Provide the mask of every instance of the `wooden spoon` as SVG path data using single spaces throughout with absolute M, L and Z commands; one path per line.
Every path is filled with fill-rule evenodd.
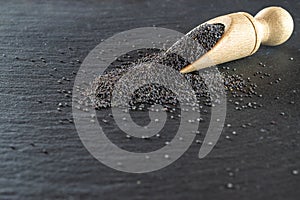
M 180 71 L 182 73 L 186 73 L 223 63 L 249 56 L 255 53 L 259 48 L 261 44 L 271 46 L 280 45 L 289 39 L 292 34 L 294 27 L 293 17 L 284 9 L 280 7 L 269 7 L 262 10 L 254 17 L 245 12 L 234 13 L 218 17 L 204 23 L 209 24 L 221 23 L 225 25 L 225 31 L 221 38 L 211 50 L 210 50 L 201 57 L 191 64 L 187 66 Z

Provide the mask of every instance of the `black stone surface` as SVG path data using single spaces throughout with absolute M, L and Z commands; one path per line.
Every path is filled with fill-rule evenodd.
M 300 170 L 299 143 L 300 128 L 299 99 L 300 95 L 299 16 L 300 2 L 295 0 L 283 1 L 237 1 L 206 0 L 176 1 L 137 1 L 133 0 L 119 1 L 72 1 L 64 0 L 59 1 L 15 0 L 0 2 L 0 100 L 1 104 L 0 127 L 0 199 L 185 199 L 299 199 L 299 176 L 294 173 Z M 264 106 L 260 108 L 237 112 L 230 100 L 236 100 L 229 95 L 226 123 L 230 123 L 231 127 L 225 128 L 215 148 L 206 158 L 199 160 L 197 157 L 200 145 L 195 142 L 181 158 L 171 165 L 159 171 L 146 174 L 129 174 L 115 171 L 103 165 L 91 156 L 81 143 L 72 121 L 71 96 L 68 92 L 72 90 L 75 74 L 80 67 L 80 63 L 90 51 L 103 40 L 121 31 L 139 27 L 154 26 L 169 28 L 185 33 L 204 21 L 219 15 L 237 11 L 245 11 L 254 14 L 268 5 L 281 5 L 292 13 L 295 23 L 295 31 L 289 42 L 277 47 L 262 47 L 254 56 L 220 66 L 220 70 L 229 67 L 228 71 L 250 77 L 258 86 L 257 91 L 263 95 L 252 100 Z M 272 76 L 263 79 L 252 75 L 259 70 Z M 252 123 L 250 127 L 243 128 L 242 124 Z M 57 109 L 60 102 L 67 105 Z M 228 188 L 228 183 L 233 183 L 233 188 Z M 236 131 L 237 135 L 232 135 L 232 131 Z M 266 67 L 259 65 L 261 61 Z M 115 133 L 113 127 L 110 133 Z M 226 139 L 227 134 L 231 139 Z M 277 83 L 278 78 L 282 79 Z

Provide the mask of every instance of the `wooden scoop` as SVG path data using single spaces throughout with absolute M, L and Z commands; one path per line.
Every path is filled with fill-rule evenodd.
M 218 17 L 204 23 L 210 24 L 221 23 L 225 25 L 225 31 L 221 38 L 214 47 L 193 63 L 187 66 L 180 71 L 182 73 L 186 73 L 194 71 L 215 65 L 231 61 L 252 55 L 258 50 L 261 44 L 271 46 L 279 45 L 288 40 L 292 33 L 294 28 L 294 23 L 290 14 L 284 9 L 280 7 L 269 7 L 262 10 L 254 17 L 247 13 L 243 12 L 234 13 Z

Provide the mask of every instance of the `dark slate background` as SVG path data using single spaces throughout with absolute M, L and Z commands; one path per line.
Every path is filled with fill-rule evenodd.
M 0 6 L 0 100 L 1 104 L 0 127 L 0 199 L 185 199 L 296 199 L 300 196 L 299 187 L 299 177 L 296 173 L 300 170 L 299 125 L 300 70 L 299 41 L 300 2 L 296 0 L 281 1 L 261 0 L 236 0 L 146 1 L 131 0 L 117 1 L 75 1 L 61 0 L 57 1 L 17 0 L 7 1 L 2 0 Z M 185 33 L 197 25 L 216 16 L 237 11 L 246 11 L 252 14 L 269 5 L 280 5 L 292 12 L 295 22 L 295 31 L 292 37 L 287 43 L 274 48 L 262 47 L 254 56 L 220 66 L 234 68 L 238 74 L 242 73 L 246 77 L 251 76 L 258 86 L 257 92 L 263 94 L 262 98 L 254 97 L 253 101 L 263 104 L 263 108 L 237 112 L 229 101 L 226 121 L 233 126 L 224 129 L 220 139 L 213 151 L 205 158 L 201 160 L 197 159 L 199 144 L 194 143 L 181 159 L 159 171 L 146 174 L 129 174 L 115 171 L 105 166 L 92 157 L 82 144 L 72 123 L 71 96 L 60 91 L 67 92 L 72 89 L 75 74 L 80 67 L 80 63 L 91 50 L 104 39 L 122 31 L 138 27 L 155 26 L 169 28 Z M 257 70 L 272 74 L 269 78 L 262 79 L 252 76 Z M 69 104 L 61 111 L 56 110 L 59 102 Z M 268 82 L 281 78 L 278 84 L 269 85 Z M 252 123 L 251 127 L 242 128 L 241 124 Z M 229 183 L 234 184 L 232 189 L 225 187 Z M 258 62 L 266 63 L 266 67 L 262 68 Z M 231 131 L 237 131 L 237 136 L 232 135 Z M 231 139 L 225 139 L 227 134 Z M 233 97 L 228 96 L 228 101 Z

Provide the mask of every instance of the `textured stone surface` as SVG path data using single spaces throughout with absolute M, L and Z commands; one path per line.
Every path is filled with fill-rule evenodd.
M 300 95 L 299 82 L 300 73 L 299 68 L 299 2 L 295 0 L 280 2 L 270 1 L 233 1 L 229 3 L 222 1 L 151 1 L 34 1 L 2 1 L 0 8 L 0 78 L 0 100 L 1 104 L 0 127 L 0 199 L 173 199 L 297 199 L 299 195 L 299 175 L 294 172 L 299 171 L 299 129 L 299 100 Z M 185 33 L 200 23 L 215 16 L 231 12 L 244 10 L 253 14 L 263 7 L 274 4 L 280 5 L 291 11 L 296 23 L 296 29 L 292 38 L 282 46 L 273 48 L 263 47 L 254 56 L 220 66 L 220 70 L 231 72 L 235 68 L 235 73 L 251 78 L 258 86 L 257 92 L 263 97 L 253 97 L 253 101 L 264 106 L 257 112 L 256 108 L 236 113 L 235 105 L 229 102 L 226 122 L 231 126 L 226 126 L 216 147 L 205 159 L 199 160 L 197 156 L 209 116 L 204 114 L 199 137 L 182 158 L 163 170 L 147 174 L 136 175 L 117 172 L 103 165 L 93 158 L 82 144 L 72 123 L 71 104 L 70 94 L 75 76 L 82 60 L 101 40 L 109 37 L 116 33 L 133 28 L 156 25 L 177 30 Z M 110 121 L 105 112 L 100 112 L 98 117 L 105 116 L 108 120 L 107 131 L 113 141 L 124 147 L 135 148 L 137 140 L 116 137 L 117 130 Z M 157 142 L 150 140 L 142 141 L 141 148 L 157 148 L 162 146 L 164 141 L 171 137 L 167 135 Z M 176 122 L 171 121 L 165 130 L 171 133 L 176 127 Z M 269 78 L 254 74 L 260 71 L 271 74 Z M 229 95 L 228 102 L 237 100 Z M 259 65 L 260 61 L 267 66 Z

